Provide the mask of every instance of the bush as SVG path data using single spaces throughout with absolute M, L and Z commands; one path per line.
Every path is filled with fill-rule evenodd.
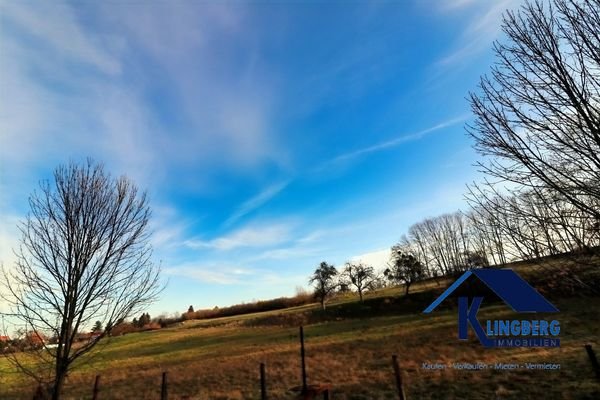
M 226 307 L 200 310 L 193 312 L 187 312 L 182 315 L 181 320 L 202 319 L 207 319 L 247 314 L 268 311 L 277 310 L 304 305 L 314 302 L 312 294 L 305 291 L 299 293 L 293 297 L 284 297 L 268 300 L 258 301 L 251 303 L 244 303 Z

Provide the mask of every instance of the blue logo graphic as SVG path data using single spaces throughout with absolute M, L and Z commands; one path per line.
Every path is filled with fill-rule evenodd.
M 474 297 L 470 305 L 468 297 L 458 297 L 458 336 L 460 340 L 468 340 L 467 332 L 469 323 L 483 347 L 560 347 L 560 341 L 557 337 L 561 331 L 559 321 L 535 320 L 487 320 L 484 328 L 476 317 L 484 297 Z M 482 270 L 467 271 L 438 298 L 424 310 L 424 313 L 430 313 L 468 278 L 473 274 L 517 313 L 559 312 L 558 309 L 541 295 L 515 272 L 509 269 L 480 269 Z

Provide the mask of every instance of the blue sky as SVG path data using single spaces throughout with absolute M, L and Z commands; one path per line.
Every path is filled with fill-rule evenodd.
M 462 208 L 465 184 L 478 177 L 473 164 L 477 159 L 463 126 L 471 118 L 466 97 L 492 62 L 491 42 L 498 37 L 501 12 L 515 6 L 515 1 L 406 1 L 396 2 L 276 2 L 141 2 L 65 3 L 1 2 L 0 10 L 0 261 L 9 266 L 14 260 L 11 249 L 18 243 L 15 225 L 27 212 L 27 196 L 58 164 L 91 156 L 104 163 L 114 175 L 126 174 L 150 194 L 153 211 L 153 245 L 168 285 L 160 301 L 150 309 L 151 313 L 185 311 L 190 304 L 200 308 L 293 294 L 296 286 L 307 286 L 307 277 L 322 259 L 337 265 L 356 258 L 382 268 L 388 250 L 414 221 Z

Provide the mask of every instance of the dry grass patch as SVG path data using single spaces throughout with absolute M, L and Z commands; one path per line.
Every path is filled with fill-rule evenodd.
M 383 298 L 363 305 L 341 303 L 330 310 L 331 320 L 305 326 L 308 373 L 311 383 L 329 383 L 334 387 L 334 399 L 347 400 L 395 398 L 395 387 L 391 364 L 391 354 L 398 354 L 409 397 L 413 399 L 503 399 L 542 398 L 571 399 L 600 398 L 600 385 L 594 379 L 592 370 L 582 346 L 589 341 L 600 351 L 598 337 L 600 314 L 600 298 L 572 298 L 558 301 L 562 348 L 555 349 L 483 349 L 473 337 L 467 342 L 457 341 L 456 311 L 450 308 L 426 316 L 419 312 L 394 314 L 380 308 L 386 304 Z M 153 332 L 138 333 L 111 339 L 104 352 L 98 354 L 91 362 L 69 376 L 65 388 L 65 399 L 90 399 L 95 374 L 101 374 L 101 399 L 159 399 L 162 371 L 168 371 L 169 399 L 259 399 L 259 366 L 262 361 L 267 365 L 269 399 L 290 399 L 288 389 L 301 383 L 297 327 L 263 324 L 261 318 L 281 318 L 277 313 L 264 313 L 260 315 L 246 315 L 239 318 L 228 317 L 213 321 L 189 321 L 179 327 Z M 443 363 L 464 362 L 503 363 L 546 362 L 561 363 L 561 371 L 528 370 L 504 371 L 489 369 L 481 371 L 441 370 L 422 369 L 422 362 Z M 34 389 L 24 377 L 14 374 L 4 360 L 0 360 L 0 399 L 30 399 Z M 498 304 L 485 307 L 480 311 L 480 318 L 509 318 L 513 315 L 507 307 Z M 305 306 L 294 311 L 285 309 L 283 321 L 290 315 L 305 313 L 312 308 Z M 402 302 L 395 302 L 393 310 L 402 310 Z M 360 308 L 373 306 L 372 310 Z M 343 310 L 345 317 L 338 317 Z

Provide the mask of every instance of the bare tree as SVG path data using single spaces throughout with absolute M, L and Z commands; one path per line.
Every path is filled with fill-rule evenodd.
M 404 252 L 411 254 L 423 262 L 424 272 L 428 275 L 433 276 L 438 272 L 443 275 L 451 274 L 463 271 L 467 268 L 467 259 L 466 255 L 471 249 L 473 242 L 472 232 L 469 226 L 469 221 L 461 211 L 429 218 L 414 224 L 409 229 L 408 236 L 402 239 L 397 246 L 402 247 Z
M 334 291 L 337 286 L 335 279 L 338 273 L 337 269 L 332 265 L 327 264 L 324 260 L 314 272 L 309 279 L 309 284 L 315 284 L 315 296 L 319 301 L 323 310 L 325 310 L 325 303 L 330 294 Z
M 600 222 L 600 210 L 597 206 L 600 198 L 600 0 L 555 0 L 528 2 L 518 11 L 504 14 L 502 28 L 507 40 L 495 43 L 496 61 L 489 76 L 482 77 L 479 92 L 470 94 L 471 108 L 477 119 L 466 128 L 475 141 L 475 147 L 482 155 L 489 156 L 488 162 L 480 163 L 482 170 L 495 180 L 530 190 L 550 190 L 556 192 L 570 204 Z
M 557 272 L 556 266 L 560 265 L 560 277 L 571 284 L 583 289 L 582 293 L 598 293 L 598 288 L 584 279 L 582 273 L 587 269 L 597 267 L 597 253 L 600 248 L 600 239 L 594 217 L 575 206 L 558 192 L 548 189 L 519 190 L 507 193 L 496 191 L 493 185 L 472 185 L 467 197 L 473 206 L 473 213 L 491 216 L 494 230 L 498 231 L 501 238 L 503 251 L 512 260 L 527 260 L 537 265 L 549 276 Z M 560 255 L 560 264 L 555 263 L 555 257 L 546 257 Z
M 594 258 L 599 253 L 598 232 L 600 225 L 600 0 L 554 0 L 547 2 L 529 1 L 518 11 L 508 11 L 503 18 L 504 40 L 494 44 L 496 60 L 489 76 L 481 77 L 478 93 L 470 93 L 470 104 L 476 120 L 466 128 L 475 141 L 475 149 L 487 158 L 478 165 L 488 176 L 483 184 L 470 186 L 468 196 L 474 212 L 480 217 L 491 216 L 503 239 L 503 251 L 517 259 L 530 259 L 543 268 L 552 265 L 545 257 L 560 254 L 574 259 L 576 265 L 598 265 Z M 597 293 L 597 289 L 581 280 L 575 268 L 563 268 L 562 273 L 579 285 Z
M 366 289 L 370 287 L 376 277 L 373 267 L 362 263 L 358 263 L 354 264 L 349 262 L 345 264 L 344 274 L 348 279 L 352 285 L 356 287 L 361 302 L 363 302 L 363 293 Z
M 3 269 L 5 292 L 4 299 L 11 307 L 10 315 L 16 326 L 23 326 L 36 337 L 51 336 L 58 340 L 56 349 L 49 349 L 41 339 L 41 348 L 36 353 L 40 358 L 34 365 L 21 363 L 17 352 L 12 360 L 25 372 L 42 382 L 48 379 L 52 399 L 59 399 L 66 375 L 76 361 L 89 352 L 120 321 L 137 312 L 154 300 L 160 291 L 158 267 L 151 262 L 152 249 L 149 243 L 148 223 L 150 216 L 147 197 L 142 193 L 125 177 L 113 178 L 105 172 L 103 166 L 88 159 L 86 165 L 72 164 L 58 167 L 54 173 L 54 184 L 44 180 L 40 184 L 40 191 L 35 191 L 29 198 L 30 212 L 20 227 L 22 236 L 20 246 L 16 253 L 18 260 L 11 271 Z M 106 328 L 85 342 L 74 345 L 81 332 L 91 329 L 96 320 Z
M 554 190 L 541 188 L 528 190 L 522 189 L 507 193 L 496 190 L 493 185 L 472 185 L 467 198 L 472 206 L 471 217 L 480 222 L 476 224 L 478 230 L 496 231 L 497 237 L 501 238 L 502 250 L 515 259 L 535 260 L 548 255 L 572 255 L 582 262 L 585 255 L 593 255 L 600 243 L 596 230 L 595 218 L 575 206 L 563 196 Z
M 399 244 L 404 250 L 414 255 L 418 259 L 422 261 L 425 271 L 426 276 L 434 276 L 436 266 L 429 253 L 429 248 L 426 237 L 420 228 L 415 224 L 410 227 L 407 235 L 402 235 Z

